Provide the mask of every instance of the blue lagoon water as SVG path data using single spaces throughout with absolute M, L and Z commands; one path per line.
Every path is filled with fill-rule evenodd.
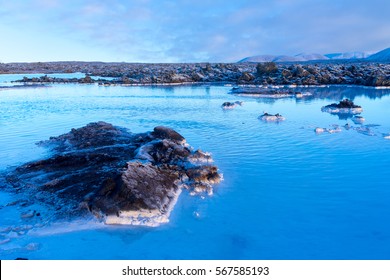
M 156 228 L 128 226 L 99 226 L 80 223 L 46 224 L 36 228 L 20 218 L 20 208 L 7 204 L 24 196 L 0 191 L 0 259 L 23 257 L 31 259 L 390 259 L 390 184 L 389 180 L 390 156 L 390 141 L 382 136 L 390 132 L 390 90 L 356 87 L 339 87 L 307 88 L 302 91 L 310 91 L 315 95 L 303 99 L 287 98 L 275 100 L 233 96 L 228 93 L 231 87 L 219 86 L 132 87 L 100 87 L 96 85 L 53 85 L 42 88 L 10 89 L 0 91 L 0 170 L 46 156 L 48 152 L 36 146 L 36 142 L 100 120 L 126 127 L 135 133 L 149 131 L 158 125 L 170 126 L 182 134 L 192 146 L 212 153 L 215 163 L 223 174 L 224 181 L 216 186 L 213 196 L 191 196 L 183 191 L 168 223 Z M 347 122 L 356 127 L 352 122 L 320 111 L 321 106 L 338 101 L 346 96 L 365 109 L 362 113 L 373 135 L 369 136 L 352 129 L 333 134 L 325 133 L 318 135 L 314 133 L 315 127 L 329 127 L 334 124 L 343 126 Z M 264 111 L 283 114 L 287 120 L 279 123 L 264 123 L 257 118 Z M 243 106 L 224 111 L 220 107 L 224 101 L 244 100 Z M 6 227 L 27 226 L 25 232 L 7 232 Z

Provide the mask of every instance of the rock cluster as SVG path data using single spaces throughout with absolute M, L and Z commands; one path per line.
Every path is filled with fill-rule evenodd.
M 169 215 L 183 187 L 193 193 L 206 192 L 212 194 L 213 186 L 221 180 L 217 167 L 209 164 L 212 160 L 210 155 L 199 150 L 195 151 L 187 144 L 184 137 L 172 129 L 165 127 L 156 127 L 152 132 L 133 134 L 124 128 L 114 126 L 104 122 L 97 122 L 78 129 L 72 129 L 69 133 L 38 143 L 54 151 L 51 157 L 22 165 L 8 172 L 4 178 L 11 190 L 24 193 L 43 204 L 52 208 L 58 218 L 75 217 L 83 217 L 93 214 L 107 224 L 136 224 L 154 226 L 168 221 Z
M 85 78 L 77 79 L 58 79 L 45 76 L 39 78 L 25 79 L 21 81 L 28 82 L 70 82 L 91 83 L 96 82 L 102 85 L 171 84 L 190 83 L 215 83 L 219 82 L 241 84 L 266 85 L 321 85 L 342 84 L 372 86 L 390 86 L 390 64 L 369 62 L 325 62 L 293 64 L 289 63 L 201 63 L 165 64 L 116 63 L 87 62 L 53 62 L 49 63 L 22 63 L 0 64 L 0 73 L 69 73 L 80 72 L 88 74 Z M 94 79 L 90 76 L 112 77 L 116 79 Z

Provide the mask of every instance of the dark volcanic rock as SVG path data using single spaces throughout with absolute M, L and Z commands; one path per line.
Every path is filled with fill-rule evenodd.
M 157 64 L 84 62 L 58 62 L 36 63 L 20 63 L 0 64 L 0 73 L 72 73 L 79 72 L 86 73 L 85 78 L 56 78 L 45 75 L 41 77 L 25 78 L 17 82 L 28 83 L 81 83 L 85 84 L 96 83 L 102 86 L 152 84 L 213 83 L 228 83 L 262 85 L 315 85 L 350 84 L 379 87 L 390 86 L 390 63 L 378 63 L 366 61 L 346 62 L 303 62 L 298 64 L 269 62 L 263 63 L 203 63 Z M 110 79 L 103 78 L 110 77 Z
M 133 134 L 124 128 L 117 127 L 104 122 L 97 122 L 78 129 L 72 129 L 69 133 L 38 143 L 49 148 L 53 151 L 53 155 L 49 158 L 25 164 L 10 171 L 5 177 L 6 182 L 15 191 L 27 194 L 52 209 L 55 214 L 56 218 L 67 218 L 84 217 L 93 214 L 107 224 L 138 224 L 154 226 L 167 221 L 170 213 L 183 187 L 195 193 L 206 191 L 212 194 L 212 184 L 218 183 L 221 178 L 216 167 L 208 164 L 211 160 L 211 156 L 198 150 L 194 151 L 187 145 L 184 137 L 172 129 L 160 126 L 155 128 L 153 132 L 137 134 Z
M 348 99 L 344 99 L 337 104 L 335 103 L 325 106 L 325 108 L 333 107 L 338 108 L 350 108 L 348 109 L 357 108 L 361 108 L 361 106 L 355 105 L 352 101 Z
M 168 139 L 178 143 L 184 144 L 185 142 L 185 138 L 181 135 L 175 131 L 173 129 L 162 126 L 159 126 L 154 128 L 153 135 L 157 138 L 164 139 Z
M 333 114 L 338 114 L 336 115 L 347 117 L 362 113 L 363 110 L 361 106 L 355 105 L 352 101 L 348 99 L 344 99 L 337 104 L 338 103 L 333 103 L 329 105 L 327 105 L 321 108 L 322 112 L 327 112 Z
M 243 72 L 241 76 L 239 77 L 238 81 L 241 82 L 250 82 L 254 80 L 255 78 L 252 74 L 247 72 Z

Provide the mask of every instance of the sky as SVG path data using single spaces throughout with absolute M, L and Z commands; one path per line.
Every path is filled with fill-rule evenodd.
M 375 52 L 390 47 L 390 1 L 382 0 L 361 1 L 357 0 L 232 0 L 187 0 L 175 1 L 153 0 L 9 0 L 0 0 L 0 62 L 79 61 L 135 62 L 235 62 L 245 57 L 264 54 L 287 55 L 295 55 L 299 53 L 319 53 L 324 54 L 337 52 L 366 51 Z

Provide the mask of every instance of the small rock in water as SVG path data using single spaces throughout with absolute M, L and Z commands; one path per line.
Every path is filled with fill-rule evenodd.
M 352 101 L 348 99 L 344 99 L 337 104 L 338 103 L 333 103 L 329 105 L 327 105 L 321 108 L 322 113 L 323 112 L 327 112 L 332 114 L 343 115 L 353 115 L 360 114 L 363 110 L 361 106 L 355 105 Z
M 266 122 L 275 122 L 284 121 L 285 119 L 285 117 L 284 117 L 278 113 L 274 115 L 270 114 L 266 112 L 264 112 L 264 114 L 259 116 L 259 120 L 260 119 Z
M 243 102 L 241 101 L 236 101 L 234 102 L 224 102 L 221 106 L 222 108 L 226 110 L 233 109 L 237 106 L 237 105 L 242 106 Z
M 314 129 L 314 131 L 316 134 L 320 134 L 326 132 L 331 133 L 329 134 L 338 133 L 342 131 L 340 127 L 337 125 L 332 125 L 333 128 L 324 128 L 318 127 Z

